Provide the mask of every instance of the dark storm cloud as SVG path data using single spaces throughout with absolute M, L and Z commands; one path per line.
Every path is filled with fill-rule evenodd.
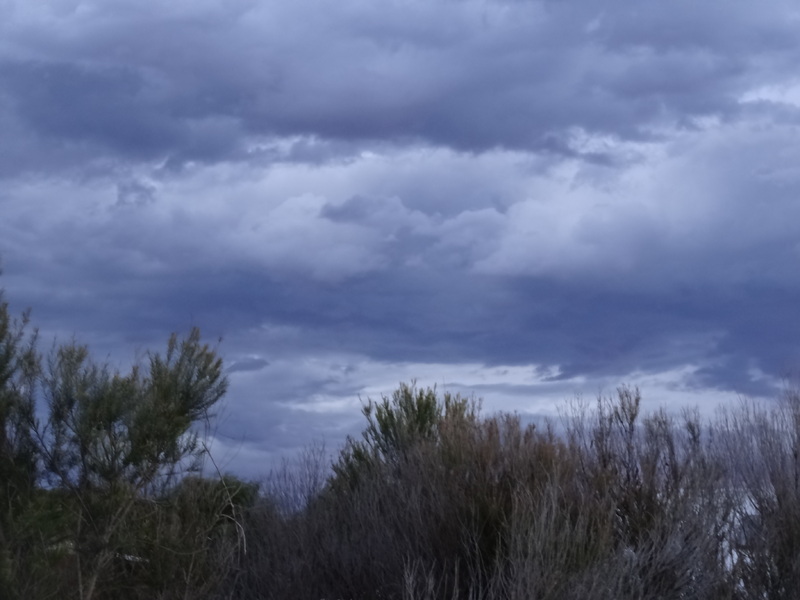
M 37 11 L 18 4 L 3 28 L 7 40 L 0 75 L 2 94 L 22 128 L 41 137 L 41 144 L 94 145 L 96 158 L 109 152 L 118 157 L 180 164 L 186 161 L 246 160 L 247 140 L 268 136 L 309 136 L 330 140 L 394 140 L 447 146 L 474 152 L 502 146 L 608 161 L 600 154 L 574 146 L 574 129 L 626 139 L 650 139 L 660 128 L 677 124 L 691 125 L 699 117 L 733 118 L 740 110 L 738 98 L 753 86 L 774 83 L 798 55 L 793 26 L 782 3 L 681 3 L 677 6 L 619 4 L 523 2 L 390 2 L 381 7 L 352 2 L 338 5 L 306 0 L 293 3 L 210 2 L 176 6 L 166 14 L 120 1 L 91 4 L 88 12 L 64 10 L 47 16 L 47 3 Z
M 55 62 L 26 61 L 22 62 L 6 62 L 0 66 L 0 84 L 5 95 L 14 101 L 17 113 L 34 132 L 46 138 L 61 139 L 68 143 L 96 143 L 101 147 L 137 157 L 143 157 L 176 144 L 176 131 L 170 120 L 153 115 L 146 99 L 136 98 L 142 93 L 143 83 L 138 72 L 129 66 L 88 68 L 74 64 Z
M 260 351 L 264 356 L 230 356 L 230 373 L 270 368 L 273 359 L 301 356 L 305 353 L 355 353 L 390 363 L 411 360 L 422 363 L 474 363 L 488 365 L 558 364 L 559 372 L 554 378 L 623 376 L 632 371 L 655 373 L 685 363 L 704 365 L 693 380 L 696 385 L 735 390 L 744 393 L 765 392 L 768 384 L 751 384 L 747 370 L 753 367 L 780 377 L 800 358 L 796 349 L 800 328 L 793 317 L 799 294 L 762 287 L 724 292 L 700 286 L 668 293 L 622 292 L 544 278 L 473 277 L 399 270 L 337 284 L 316 283 L 305 279 L 271 278 L 255 270 L 215 274 L 211 282 L 204 271 L 170 275 L 163 282 L 151 277 L 131 286 L 108 289 L 87 303 L 83 296 L 54 298 L 52 306 L 38 301 L 38 316 L 48 324 L 50 315 L 70 314 L 76 331 L 99 329 L 132 343 L 159 344 L 164 331 L 200 324 L 210 337 L 247 329 L 249 324 L 259 323 L 271 331 L 243 352 Z M 318 391 L 322 381 L 299 382 L 287 377 L 282 395 L 302 397 L 301 386 Z
M 119 159 L 140 160 L 170 159 L 174 162 L 193 160 L 211 161 L 235 158 L 238 151 L 238 124 L 222 116 L 195 119 L 170 108 L 134 66 L 87 66 L 62 62 L 20 61 L 0 63 L 0 88 L 23 123 L 46 144 L 55 142 L 67 149 L 86 149 L 98 156 L 108 154 Z

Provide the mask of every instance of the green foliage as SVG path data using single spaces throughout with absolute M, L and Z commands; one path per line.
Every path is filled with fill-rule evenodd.
M 24 598 L 151 598 L 156 591 L 163 596 L 202 597 L 221 581 L 230 565 L 219 560 L 221 548 L 226 547 L 232 560 L 244 541 L 240 521 L 243 508 L 253 503 L 258 488 L 229 477 L 216 481 L 186 476 L 200 468 L 206 451 L 200 428 L 209 423 L 211 411 L 227 390 L 221 359 L 202 341 L 196 328 L 184 340 L 171 335 L 164 354 L 149 353 L 145 364 L 123 374 L 93 360 L 87 347 L 74 343 L 55 346 L 44 360 L 37 351 L 37 332 L 28 333 L 28 314 L 13 320 L 0 294 L 0 598 Z M 153 579 L 154 565 L 173 567 L 165 577 Z M 185 574 L 181 591 L 176 588 L 175 574 Z M 151 565 L 149 579 L 135 565 Z
M 137 534 L 126 547 L 126 556 L 137 557 L 126 564 L 117 563 L 114 581 L 125 581 L 130 588 L 141 590 L 138 597 L 146 598 L 155 597 L 207 598 L 218 590 L 221 583 L 235 567 L 246 550 L 246 535 L 242 524 L 245 511 L 255 504 L 258 494 L 258 486 L 230 476 L 212 479 L 192 475 L 184 478 L 162 496 L 135 505 L 131 512 L 131 520 L 135 525 Z
M 29 321 L 27 312 L 20 321 L 12 318 L 0 291 L 0 597 L 12 597 L 16 589 L 26 587 L 26 582 L 21 581 L 14 567 L 22 561 L 36 562 L 29 551 L 35 529 L 30 527 L 34 511 L 29 510 L 35 491 L 35 485 L 38 474 L 35 442 L 28 425 L 33 417 L 38 376 L 40 372 L 38 356 L 35 349 L 36 333 L 26 333 Z
M 383 395 L 379 402 L 369 399 L 362 409 L 368 423 L 362 434 L 363 440 L 348 439 L 338 461 L 333 467 L 336 485 L 346 484 L 354 485 L 365 475 L 382 466 L 398 466 L 408 459 L 410 451 L 421 442 L 436 443 L 441 441 L 442 428 L 447 424 L 472 422 L 477 418 L 478 404 L 466 398 L 448 393 L 439 398 L 434 388 L 418 389 L 413 381 L 411 384 L 401 383 L 399 388 L 389 397 Z
M 226 387 L 221 361 L 209 347 L 201 343 L 199 332 L 195 328 L 184 341 L 173 335 L 169 340 L 165 356 L 154 354 L 149 355 L 149 370 L 145 373 L 137 366 L 124 375 L 92 362 L 87 347 L 73 344 L 58 347 L 50 354 L 44 381 L 45 398 L 49 409 L 45 422 L 34 421 L 32 426 L 38 450 L 51 485 L 71 493 L 77 523 L 73 542 L 78 560 L 79 588 L 81 598 L 90 599 L 118 554 L 126 554 L 135 540 L 131 540 L 130 517 L 139 501 L 168 488 L 185 471 L 198 469 L 203 452 L 197 433 L 190 427 L 208 416 L 208 411 L 224 394 Z
M 49 413 L 45 423 L 36 425 L 38 448 L 46 460 L 46 470 L 55 479 L 54 483 L 71 490 L 103 489 L 113 493 L 125 490 L 141 491 L 171 482 L 180 467 L 197 467 L 183 463 L 201 455 L 197 433 L 190 430 L 192 425 L 208 417 L 208 411 L 225 393 L 227 383 L 222 373 L 221 361 L 208 346 L 201 344 L 199 332 L 196 328 L 181 342 L 174 334 L 169 340 L 165 357 L 153 353 L 149 358 L 149 371 L 146 375 L 136 366 L 129 374 L 111 373 L 106 366 L 92 363 L 87 347 L 73 344 L 59 347 L 49 357 L 45 387 Z

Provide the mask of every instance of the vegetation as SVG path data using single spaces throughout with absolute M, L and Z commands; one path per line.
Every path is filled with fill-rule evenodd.
M 136 366 L 124 375 L 92 360 L 86 347 L 73 343 L 55 347 L 46 357 L 38 353 L 36 332 L 29 332 L 28 315 L 14 321 L 0 296 L 0 598 L 101 598 L 206 597 L 226 576 L 243 536 L 238 524 L 243 506 L 254 503 L 255 487 L 228 477 L 214 482 L 187 476 L 199 470 L 206 449 L 198 430 L 227 389 L 221 361 L 194 330 L 184 340 L 171 336 L 165 354 L 149 354 L 146 366 Z
M 800 576 L 800 393 L 788 391 L 780 401 L 763 407 L 749 401 L 721 410 L 714 420 L 702 421 L 696 412 L 641 414 L 640 390 L 624 386 L 592 407 L 577 403 L 566 408 L 560 421 L 537 427 L 512 414 L 481 415 L 478 401 L 403 384 L 390 396 L 366 401 L 364 435 L 347 441 L 331 462 L 317 445 L 271 474 L 261 486 L 224 475 L 211 478 L 201 475 L 209 418 L 226 389 L 221 361 L 194 330 L 184 339 L 171 337 L 163 354 L 149 354 L 145 363 L 122 374 L 92 360 L 86 347 L 70 342 L 42 356 L 26 315 L 13 320 L 0 296 L 0 598 L 151 599 L 396 599 L 400 600 L 645 599 L 668 598 L 730 600 L 797 599 Z
M 558 429 L 523 424 L 517 415 L 480 416 L 477 402 L 403 384 L 393 395 L 363 407 L 367 423 L 362 440 L 349 439 L 333 463 L 330 478 L 292 515 L 276 512 L 270 494 L 245 514 L 250 547 L 227 598 L 288 598 L 509 599 L 629 598 L 762 599 L 796 598 L 800 559 L 800 395 L 789 392 L 777 405 L 762 407 L 746 401 L 706 424 L 691 410 L 678 418 L 661 411 L 643 417 L 639 390 L 622 386 L 614 397 L 600 398 L 595 407 L 569 406 Z M 308 455 L 297 473 L 298 481 L 318 481 L 308 473 L 328 472 L 319 455 Z M 293 487 L 284 471 L 277 478 L 286 486 Z

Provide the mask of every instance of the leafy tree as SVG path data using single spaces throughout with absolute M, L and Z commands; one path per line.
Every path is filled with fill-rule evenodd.
M 201 343 L 199 331 L 195 328 L 186 339 L 170 338 L 165 355 L 151 354 L 147 371 L 137 367 L 124 375 L 92 362 L 87 348 L 74 343 L 56 348 L 48 358 L 46 371 L 42 378 L 48 416 L 43 420 L 33 419 L 32 426 L 36 449 L 49 485 L 69 493 L 71 509 L 74 513 L 74 544 L 77 562 L 78 587 L 81 598 L 87 600 L 94 596 L 101 577 L 120 554 L 124 555 L 137 527 L 128 527 L 133 509 L 140 501 L 168 489 L 184 472 L 197 469 L 205 449 L 192 426 L 209 416 L 209 411 L 225 393 L 227 383 L 222 370 L 222 363 L 213 350 Z
M 0 597 L 11 597 L 12 591 L 24 587 L 14 567 L 21 562 L 36 563 L 31 553 L 33 539 L 31 527 L 24 526 L 31 516 L 29 508 L 33 500 L 37 475 L 36 446 L 28 425 L 33 417 L 39 369 L 39 359 L 35 348 L 36 332 L 27 333 L 29 319 L 27 312 L 19 319 L 14 319 L 9 315 L 8 306 L 0 292 Z

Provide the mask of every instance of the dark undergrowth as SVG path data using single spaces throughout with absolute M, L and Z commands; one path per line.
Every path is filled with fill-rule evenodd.
M 744 403 L 705 423 L 692 411 L 676 417 L 663 412 L 640 416 L 640 391 L 626 387 L 590 408 L 569 406 L 558 428 L 523 425 L 516 415 L 481 416 L 475 402 L 404 385 L 391 397 L 365 406 L 367 425 L 362 439 L 349 441 L 335 460 L 329 479 L 314 475 L 328 470 L 321 453 L 309 452 L 296 470 L 282 472 L 243 516 L 248 546 L 221 587 L 220 598 L 437 599 L 727 599 L 798 598 L 800 577 L 800 398 L 791 392 L 770 408 Z M 302 500 L 292 510 L 285 497 Z

